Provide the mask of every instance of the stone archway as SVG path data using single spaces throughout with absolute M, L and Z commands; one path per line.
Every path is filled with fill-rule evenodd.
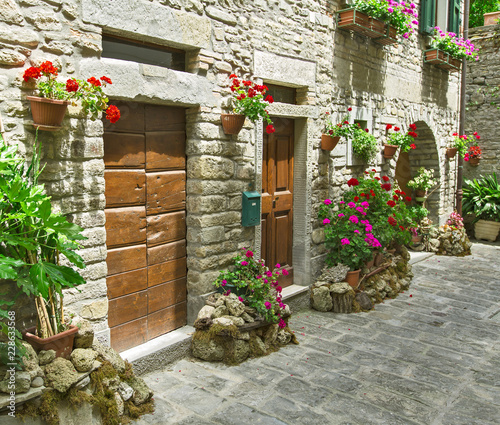
M 434 177 L 439 182 L 441 181 L 439 161 L 439 156 L 435 138 L 433 133 L 429 126 L 423 121 L 416 121 L 418 137 L 415 142 L 417 148 L 406 153 L 400 153 L 397 161 L 395 173 L 395 178 L 402 190 L 409 194 L 413 191 L 407 187 L 407 183 L 416 175 L 419 168 L 424 167 L 427 169 L 434 169 Z M 441 191 L 438 189 L 431 193 L 426 202 L 426 207 L 429 211 L 429 217 L 435 224 L 439 224 L 440 195 Z

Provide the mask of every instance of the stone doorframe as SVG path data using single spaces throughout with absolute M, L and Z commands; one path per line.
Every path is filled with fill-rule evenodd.
M 275 103 L 268 108 L 270 116 L 294 119 L 294 167 L 293 220 L 293 250 L 294 284 L 304 286 L 311 285 L 311 236 L 312 232 L 311 215 L 312 206 L 311 201 L 311 185 L 312 155 L 315 139 L 308 137 L 309 120 L 317 118 L 317 108 L 309 105 L 299 105 L 279 104 Z M 260 121 L 255 127 L 255 159 L 256 163 L 255 184 L 256 190 L 260 192 L 262 187 L 263 134 L 263 125 Z M 255 227 L 255 249 L 258 259 L 261 255 L 261 225 Z

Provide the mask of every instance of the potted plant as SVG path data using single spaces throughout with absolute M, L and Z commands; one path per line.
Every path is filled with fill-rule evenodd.
M 377 0 L 356 0 L 350 8 L 339 11 L 339 18 L 338 27 L 342 29 L 349 29 L 375 39 L 376 42 L 385 45 L 396 43 L 398 34 L 407 39 L 418 27 L 418 12 L 415 4 L 412 3 L 408 6 L 395 1 Z
M 461 67 L 461 62 L 463 58 L 470 60 L 479 60 L 478 56 L 474 52 L 478 50 L 470 40 L 465 40 L 452 32 L 445 32 L 440 29 L 440 27 L 435 27 L 435 31 L 431 43 L 432 48 L 425 51 L 425 57 L 424 61 L 435 65 L 438 67 L 451 71 L 458 71 Z
M 401 131 L 400 127 L 387 124 L 386 127 L 386 133 L 389 134 L 387 143 L 384 144 L 384 158 L 389 159 L 393 158 L 399 146 L 402 152 L 406 152 L 411 149 L 415 149 L 414 139 L 418 136 L 416 132 L 416 124 L 410 124 L 410 129 L 406 134 Z M 390 129 L 394 131 L 390 135 L 389 133 Z
M 251 250 L 243 249 L 240 254 L 236 255 L 233 259 L 233 264 L 230 270 L 221 271 L 218 277 L 214 283 L 215 288 L 220 292 L 226 295 L 233 293 L 239 296 L 239 300 L 257 311 L 264 319 L 268 323 L 278 323 L 283 329 L 286 325 L 281 316 L 281 311 L 285 306 L 282 301 L 282 289 L 278 281 L 279 277 L 288 275 L 288 271 L 277 263 L 272 271 L 267 267 L 262 259 L 258 260 L 254 259 L 254 254 Z
M 347 273 L 346 280 L 352 288 L 357 288 L 359 281 L 359 275 L 361 266 L 367 261 L 372 259 L 373 255 L 372 249 L 382 246 L 372 232 L 372 227 L 368 219 L 366 219 L 366 212 L 369 207 L 368 201 L 348 202 L 342 201 L 335 207 L 330 199 L 325 199 L 319 210 L 319 217 L 322 221 L 325 233 L 325 242 L 328 252 L 326 260 L 326 264 L 330 267 L 334 266 L 340 263 L 348 266 L 350 271 Z
M 500 228 L 500 186 L 498 182 L 496 172 L 479 179 L 465 180 L 465 184 L 463 190 L 463 213 L 468 213 L 475 214 L 474 227 L 475 235 L 476 239 L 485 239 L 491 241 L 495 241 L 498 235 Z
M 424 167 L 420 167 L 417 172 L 417 176 L 408 182 L 408 187 L 415 190 L 416 200 L 419 202 L 424 202 L 427 195 L 427 191 L 431 188 L 436 185 L 437 181 L 433 179 L 434 171 L 433 169 L 427 169 Z
M 479 145 L 473 145 L 468 148 L 467 152 L 464 157 L 464 161 L 468 162 L 471 166 L 478 166 L 481 158 L 482 151 Z
M 76 104 L 80 102 L 85 114 L 90 116 L 91 121 L 97 119 L 101 111 L 106 111 L 106 118 L 114 124 L 120 117 L 120 111 L 116 106 L 107 104 L 109 100 L 103 92 L 102 88 L 113 82 L 105 75 L 99 79 L 92 77 L 86 80 L 69 79 L 65 82 L 57 80 L 59 70 L 49 61 L 45 61 L 38 67 L 31 67 L 24 70 L 23 78 L 26 83 L 36 81 L 35 87 L 40 96 L 27 96 L 28 100 L 30 100 L 34 123 L 38 129 L 51 131 L 59 129 L 69 103 Z
M 348 139 L 352 132 L 353 128 L 353 124 L 349 124 L 349 114 L 345 115 L 340 122 L 334 125 L 331 120 L 330 116 L 330 112 L 325 112 L 325 131 L 322 135 L 321 140 L 321 148 L 324 150 L 333 150 L 342 136 Z M 352 111 L 352 107 L 348 107 L 348 112 Z
M 452 158 L 458 153 L 461 157 L 465 159 L 465 157 L 469 158 L 469 155 L 467 155 L 468 146 L 473 144 L 474 138 L 479 141 L 480 137 L 479 132 L 474 132 L 472 136 L 466 134 L 460 135 L 457 132 L 453 133 L 454 138 L 451 147 L 447 148 L 446 154 L 448 158 Z
M 371 163 L 374 159 L 379 149 L 379 145 L 375 137 L 371 134 L 370 134 L 368 129 L 363 130 L 358 126 L 353 130 L 352 135 L 352 149 L 354 154 L 366 163 Z
M 227 114 L 221 113 L 221 121 L 225 134 L 238 134 L 242 128 L 246 117 L 253 122 L 261 118 L 267 122 L 266 131 L 269 135 L 276 131 L 266 109 L 268 105 L 273 103 L 274 101 L 271 95 L 266 95 L 268 87 L 264 85 L 258 85 L 250 81 L 244 80 L 240 81 L 234 73 L 229 76 L 232 80 L 230 89 L 233 94 L 232 102 L 234 103 L 233 113 Z
M 74 251 L 79 247 L 78 240 L 86 239 L 81 235 L 82 228 L 69 222 L 65 217 L 52 211 L 50 197 L 44 194 L 43 185 L 38 184 L 40 153 L 35 141 L 33 158 L 29 166 L 16 154 L 17 148 L 8 146 L 0 139 L 0 186 L 2 193 L 2 201 L 0 205 L 0 277 L 16 281 L 17 285 L 25 294 L 34 298 L 38 319 L 36 328 L 28 329 L 23 336 L 37 349 L 56 349 L 57 354 L 66 357 L 71 352 L 74 335 L 78 328 L 69 324 L 65 319 L 63 307 L 63 288 L 70 288 L 86 283 L 81 275 L 69 266 L 59 264 L 60 254 L 78 268 L 85 268 L 84 260 Z M 61 337 L 64 341 L 57 341 Z

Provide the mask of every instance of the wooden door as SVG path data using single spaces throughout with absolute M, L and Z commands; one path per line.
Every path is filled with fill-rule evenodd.
M 186 256 L 185 193 L 186 177 L 185 138 L 185 110 L 180 108 L 157 106 L 133 103 L 116 104 L 122 110 L 122 118 L 114 125 L 105 122 L 104 143 L 107 249 L 107 263 L 108 269 L 107 284 L 109 304 L 108 322 L 111 334 L 111 346 L 118 351 L 126 350 L 186 324 Z
M 276 130 L 273 134 L 264 133 L 262 180 L 262 225 L 261 229 L 262 239 L 261 248 L 262 258 L 266 261 L 266 265 L 272 270 L 277 263 L 287 268 L 289 275 L 280 279 L 281 286 L 290 286 L 293 282 L 292 252 L 293 240 L 293 169 L 294 157 L 293 153 L 294 139 L 294 121 L 290 119 L 280 119 L 273 119 Z

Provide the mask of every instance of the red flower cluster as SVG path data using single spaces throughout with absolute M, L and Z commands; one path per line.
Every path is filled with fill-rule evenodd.
M 112 84 L 112 83 L 111 79 L 105 76 L 103 76 L 99 79 L 108 84 Z
M 353 186 L 357 186 L 359 185 L 359 181 L 355 178 L 351 178 L 347 183 L 349 187 Z
M 465 155 L 464 160 L 467 161 L 472 158 L 481 158 L 482 151 L 480 147 L 481 146 L 476 145 L 475 146 L 471 146 L 468 148 L 468 152 Z
M 115 123 L 119 120 L 121 115 L 119 110 L 115 105 L 111 105 L 107 108 L 106 113 L 106 119 L 108 119 L 111 123 Z
M 396 203 L 392 200 L 389 200 L 387 203 L 387 205 L 391 207 L 391 208 L 394 207 L 395 207 Z
M 408 134 L 409 135 L 413 137 L 414 138 L 418 137 L 418 134 L 417 133 L 413 131 L 409 131 Z
M 273 125 L 272 124 L 268 124 L 266 128 L 266 132 L 267 134 L 271 134 L 275 132 L 275 129 Z
M 23 75 L 23 78 L 25 82 L 28 82 L 31 78 L 36 79 L 38 79 L 42 74 L 39 68 L 35 67 L 31 67 L 27 69 L 26 69 Z
M 386 184 L 381 184 L 381 187 L 388 192 L 391 191 L 392 187 L 390 183 L 384 183 Z
M 396 218 L 395 220 L 394 217 L 390 216 L 389 218 L 388 216 L 388 223 L 392 226 L 396 226 L 397 224 Z
M 102 86 L 101 85 L 101 81 L 100 81 L 94 77 L 90 77 L 87 81 L 88 82 L 92 85 L 96 87 Z
M 385 176 L 382 176 L 382 180 L 383 178 L 384 182 L 388 182 L 390 180 L 389 177 Z
M 74 79 L 68 79 L 66 83 L 66 91 L 69 92 L 74 92 L 78 91 L 79 87 L 79 86 L 78 82 Z
M 57 76 L 58 74 L 58 69 L 54 66 L 53 66 L 52 62 L 48 61 L 46 61 L 42 63 L 39 68 L 41 72 L 47 75 L 50 74 Z

